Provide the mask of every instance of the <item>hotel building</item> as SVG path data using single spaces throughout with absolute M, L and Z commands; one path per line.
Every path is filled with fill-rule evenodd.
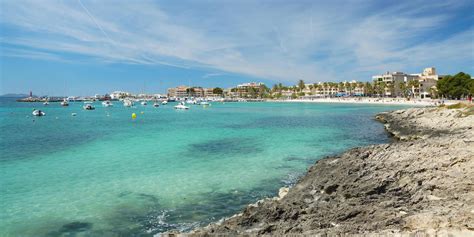
M 403 92 L 400 88 L 400 84 L 403 83 L 408 86 L 410 81 L 417 80 L 420 86 L 416 87 L 409 88 L 411 93 L 415 96 L 420 96 L 421 98 L 430 97 L 431 91 L 436 89 L 436 83 L 439 77 L 436 73 L 436 69 L 433 67 L 425 68 L 422 73 L 418 74 L 408 74 L 401 72 L 388 72 L 384 74 L 380 75 L 376 75 L 372 77 L 374 83 L 379 82 L 385 82 L 386 86 L 384 94 L 386 96 L 399 97 L 404 97 Z
M 217 97 L 221 95 L 217 95 L 213 94 L 214 88 L 191 87 L 186 86 L 179 86 L 174 88 L 170 88 L 166 91 L 168 92 L 168 97 L 182 98 L 187 97 Z

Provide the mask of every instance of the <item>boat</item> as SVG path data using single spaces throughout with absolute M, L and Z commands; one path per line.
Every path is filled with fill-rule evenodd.
M 103 101 L 102 104 L 104 107 L 110 107 L 114 105 L 109 101 Z
M 69 104 L 67 100 L 65 99 L 61 102 L 61 106 L 69 106 Z
M 88 103 L 86 104 L 82 107 L 86 110 L 94 110 L 95 108 L 92 104 Z
M 164 101 L 163 100 L 161 104 L 164 105 L 168 104 L 168 102 L 169 101 L 165 100 Z
M 123 106 L 124 105 L 126 107 L 132 107 L 133 106 L 133 102 L 130 100 L 124 100 Z
M 157 102 L 156 101 L 153 105 L 153 107 L 159 107 L 159 103 Z
M 146 101 L 142 101 L 141 104 L 142 106 L 146 106 L 147 104 L 147 102 Z
M 185 106 L 184 102 L 181 102 L 177 105 L 173 107 L 176 109 L 186 110 L 190 108 L 187 106 Z
M 187 100 L 186 103 L 191 104 L 197 104 L 197 101 L 195 100 Z
M 40 110 L 35 110 L 37 109 L 33 110 L 32 115 L 35 116 L 45 116 L 46 115 L 45 112 L 44 112 Z
M 46 101 L 42 104 L 46 106 L 50 104 L 48 103 L 50 102 Z
M 206 101 L 203 101 L 199 103 L 201 104 L 199 105 L 208 106 L 210 105 L 210 103 Z

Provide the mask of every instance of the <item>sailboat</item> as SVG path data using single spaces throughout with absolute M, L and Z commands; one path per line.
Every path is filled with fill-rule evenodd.
M 61 106 L 69 106 L 69 104 L 66 96 L 61 103 Z M 65 80 L 64 84 L 65 82 L 64 86 L 65 84 L 65 92 L 66 92 L 67 85 Z M 67 94 L 67 93 L 64 94 L 68 95 Z
M 61 103 L 61 106 L 69 106 L 69 104 L 66 98 L 65 97 Z

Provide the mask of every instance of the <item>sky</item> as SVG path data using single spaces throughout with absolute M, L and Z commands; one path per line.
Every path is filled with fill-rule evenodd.
M 0 94 L 32 92 L 41 95 L 83 95 L 102 94 L 117 90 L 152 93 L 165 92 L 167 88 L 182 85 L 228 88 L 244 82 L 259 81 L 271 85 L 278 82 L 291 86 L 301 79 L 309 83 L 324 81 L 343 81 L 347 80 L 370 81 L 372 75 L 393 71 L 419 73 L 426 67 L 436 67 L 439 74 L 454 74 L 461 71 L 474 75 L 474 0 L 421 1 L 415 0 L 400 1 L 390 0 L 305 1 L 193 0 L 167 1 L 89 0 L 32 0 L 0 0 Z

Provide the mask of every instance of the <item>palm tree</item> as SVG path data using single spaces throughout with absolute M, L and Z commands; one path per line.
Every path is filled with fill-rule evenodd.
M 394 83 L 390 83 L 386 86 L 389 90 L 391 98 L 392 97 L 394 97 L 394 90 L 395 88 Z
M 386 83 L 382 81 L 381 82 L 377 82 L 375 88 L 376 86 L 377 95 L 378 93 L 379 97 L 385 96 L 385 95 L 384 91 L 385 93 Z
M 370 96 L 372 96 L 374 92 L 373 86 L 370 82 L 366 82 L 364 86 L 364 94 Z
M 416 95 L 417 89 L 419 88 L 420 84 L 418 80 L 412 80 L 410 81 L 409 81 L 408 85 L 411 89 L 413 97 L 413 99 Z
M 277 92 L 278 90 L 278 85 L 276 84 L 274 84 L 272 88 L 272 92 Z
M 402 94 L 406 99 L 407 95 L 407 86 L 405 82 L 400 82 L 399 85 L 398 84 L 400 91 L 401 89 Z
M 298 86 L 300 93 L 305 87 L 305 82 L 303 80 L 299 80 L 298 82 Z

